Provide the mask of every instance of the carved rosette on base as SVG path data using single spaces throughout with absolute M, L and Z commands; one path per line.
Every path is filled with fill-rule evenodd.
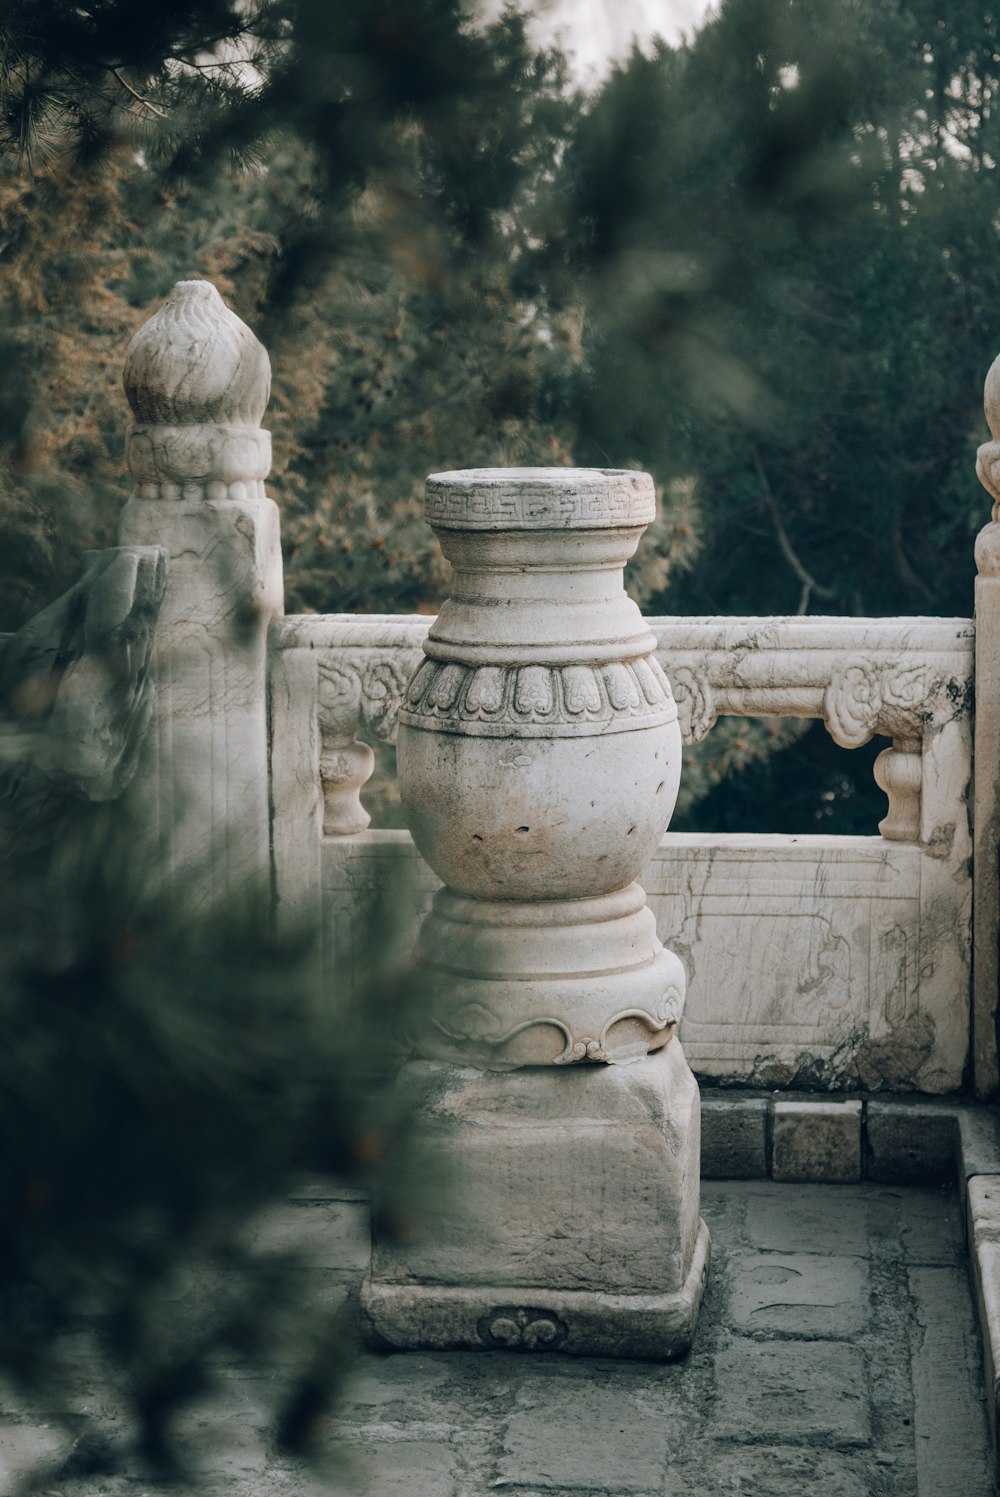
M 399 788 L 416 846 L 444 883 L 422 928 L 418 952 L 432 997 L 414 1035 L 424 1125 L 460 1184 L 421 1247 L 376 1247 L 362 1303 L 371 1333 L 391 1345 L 476 1346 L 668 1357 L 685 1349 L 693 1333 L 707 1258 L 707 1235 L 698 1218 L 698 1091 L 674 1035 L 683 1008 L 685 976 L 678 958 L 662 947 L 637 877 L 659 843 L 676 799 L 682 753 L 677 707 L 640 611 L 624 592 L 622 569 L 656 510 L 649 475 L 611 470 L 512 469 L 445 472 L 427 480 L 427 513 L 455 570 L 454 591 L 432 627 L 399 717 Z M 621 1197 L 609 1227 L 609 1190 Z

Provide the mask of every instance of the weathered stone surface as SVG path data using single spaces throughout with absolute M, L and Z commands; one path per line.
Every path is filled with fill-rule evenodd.
M 774 1103 L 772 1173 L 774 1180 L 794 1182 L 853 1183 L 861 1178 L 861 1103 L 857 1101 L 833 1102 L 798 1102 L 779 1100 Z
M 953 1110 L 923 1105 L 870 1100 L 866 1108 L 864 1172 L 867 1178 L 883 1182 L 926 1185 L 951 1181 L 955 1171 L 956 1122 Z
M 366 1211 L 353 1202 L 332 1202 L 318 1201 L 306 1203 L 293 1202 L 272 1208 L 257 1219 L 250 1230 L 250 1241 L 254 1250 L 266 1254 L 294 1254 L 298 1260 L 309 1267 L 328 1269 L 360 1277 L 367 1265 L 370 1248 L 370 1233 Z
M 269 438 L 258 426 L 270 388 L 267 353 L 207 281 L 178 282 L 164 307 L 135 335 L 126 357 L 125 388 L 136 420 L 128 435 L 128 458 L 138 490 L 123 512 L 120 529 L 122 543 L 160 546 L 168 557 L 168 579 L 155 641 L 152 669 L 158 708 L 129 799 L 148 828 L 158 865 L 196 900 L 225 899 L 263 878 L 269 871 L 269 816 L 266 643 L 268 622 L 283 609 L 278 512 L 262 487 L 270 462 Z
M 917 1266 L 963 1266 L 967 1260 L 960 1195 L 953 1190 L 923 1191 L 900 1189 L 897 1196 L 900 1235 L 907 1264 Z
M 969 1290 L 960 1256 L 930 1272 L 907 1273 L 911 1247 L 902 1237 L 910 1224 L 931 1240 L 938 1217 L 951 1234 L 957 1213 L 945 1192 L 892 1186 L 792 1187 L 760 1182 L 708 1182 L 703 1204 L 716 1232 L 717 1264 L 692 1355 L 670 1364 L 457 1352 L 362 1357 L 328 1432 L 336 1465 L 315 1470 L 278 1455 L 264 1435 L 254 1381 L 220 1368 L 220 1439 L 200 1424 L 192 1428 L 214 1469 L 198 1489 L 208 1497 L 396 1497 L 401 1490 L 422 1497 L 482 1497 L 490 1491 L 513 1491 L 517 1497 L 586 1497 L 621 1491 L 637 1497 L 940 1497 L 934 1483 L 961 1472 L 961 1497 L 989 1497 L 992 1482 L 983 1442 L 983 1394 Z M 821 1274 L 839 1247 L 862 1228 L 860 1268 L 871 1277 L 867 1322 L 843 1341 L 812 1341 L 778 1329 L 741 1334 L 730 1322 L 730 1273 L 752 1251 L 750 1206 L 765 1207 L 777 1236 L 803 1237 L 803 1218 L 794 1201 L 806 1197 L 810 1250 L 800 1255 Z M 761 1365 L 741 1355 L 722 1358 L 736 1329 L 736 1346 L 787 1355 L 789 1383 L 766 1383 L 775 1395 L 764 1402 L 771 1436 L 745 1421 L 747 1389 Z M 45 1451 L 45 1430 L 32 1446 L 32 1427 L 0 1391 L 0 1457 Z M 170 1497 L 177 1489 L 123 1475 L 97 1480 L 103 1497 Z M 83 1361 L 71 1405 L 100 1403 L 93 1366 Z M 62 1497 L 96 1497 L 94 1476 L 52 1484 Z M 914 1379 L 939 1373 L 942 1387 L 914 1399 Z M 834 1418 L 803 1419 L 818 1401 Z M 856 1406 L 861 1397 L 871 1438 L 854 1442 L 866 1425 Z
M 528 1484 L 540 1490 L 586 1489 L 614 1493 L 653 1491 L 659 1488 L 671 1445 L 679 1444 L 681 1433 L 674 1421 L 652 1418 L 648 1400 L 626 1391 L 579 1384 L 571 1386 L 535 1379 L 521 1388 L 508 1426 L 499 1467 L 499 1486 Z
M 970 1240 L 974 1243 L 990 1241 L 1000 1243 L 1000 1175 L 977 1175 L 968 1181 L 968 1211 Z
M 986 1497 L 988 1486 L 983 1480 L 983 1466 L 988 1458 L 989 1436 L 986 1412 L 969 1393 L 980 1385 L 980 1369 L 970 1357 L 970 1348 L 975 1348 L 975 1330 L 963 1268 L 912 1267 L 907 1274 L 916 1309 L 917 1332 L 913 1355 L 918 1497 Z M 956 1421 L 966 1420 L 966 1438 L 958 1443 L 952 1436 Z
M 764 1332 L 774 1331 L 806 1336 L 842 1338 L 862 1330 L 867 1321 L 869 1284 L 866 1268 L 861 1258 L 825 1256 L 817 1262 L 816 1256 L 773 1253 L 734 1258 L 729 1269 L 730 1300 L 727 1318 L 734 1327 L 743 1331 Z
M 657 657 L 672 680 L 684 733 L 697 738 L 708 720 L 700 704 L 707 689 L 717 711 L 824 713 L 828 693 L 841 732 L 897 731 L 905 745 L 921 739 L 920 832 L 914 839 L 667 833 L 640 877 L 661 934 L 698 978 L 686 1008 L 681 1038 L 696 1074 L 763 1087 L 852 1088 L 944 1094 L 961 1089 L 967 1049 L 967 992 L 970 969 L 970 879 L 967 796 L 970 768 L 972 621 L 780 619 L 757 621 L 652 618 L 646 621 L 658 642 Z M 330 617 L 289 619 L 274 629 L 275 667 L 286 650 L 336 674 L 343 723 L 355 698 L 362 736 L 391 737 L 405 694 L 399 679 L 427 636 L 427 619 Z M 311 804 L 299 791 L 283 879 L 290 890 L 303 880 L 318 889 L 322 861 L 328 886 L 340 883 L 346 851 L 329 838 L 322 850 Z M 308 750 L 318 687 L 312 686 L 281 731 L 290 757 Z M 349 853 L 355 870 L 369 856 L 368 878 L 386 871 L 385 834 L 375 834 L 369 847 Z M 419 895 L 432 892 L 438 881 L 424 872 Z M 872 681 L 858 664 L 871 663 Z
M 997 1089 L 997 997 L 1000 986 L 997 933 L 1000 926 L 1000 878 L 998 874 L 998 851 L 1000 847 L 1000 787 L 990 766 L 1000 764 L 1000 696 L 992 689 L 978 692 L 975 721 L 975 799 L 973 871 L 976 919 L 974 928 L 973 1007 L 973 1071 L 977 1094 L 989 1099 Z M 992 439 L 978 449 L 976 472 L 993 499 L 992 516 L 976 538 L 975 614 L 976 618 L 975 669 L 977 681 L 994 683 L 1000 676 L 1000 447 L 1000 370 L 996 359 L 988 371 L 984 391 L 984 408 Z
M 790 1190 L 787 1185 L 770 1182 L 749 1182 L 744 1185 L 727 1187 L 730 1192 L 739 1191 L 744 1203 L 747 1239 L 757 1248 L 782 1252 L 848 1255 L 864 1255 L 868 1251 L 869 1231 L 865 1192 L 837 1191 L 837 1211 L 830 1210 L 830 1190 L 821 1186 L 799 1186 Z
M 544 468 L 464 471 L 430 475 L 426 511 L 455 570 L 452 592 L 424 640 L 425 659 L 410 681 L 399 717 L 397 756 L 401 800 L 417 847 L 444 883 L 422 928 L 418 959 L 435 978 L 430 1010 L 414 1039 L 416 1054 L 490 1068 L 632 1060 L 671 1041 L 683 1007 L 684 973 L 678 961 L 662 949 L 636 877 L 658 844 L 675 803 L 680 773 L 680 735 L 671 687 L 653 655 L 654 640 L 623 587 L 623 568 L 656 507 L 652 479 L 635 471 Z
M 811 1493 L 816 1497 L 872 1497 L 870 1458 L 867 1453 L 818 1451 L 807 1447 L 772 1445 L 736 1449 L 722 1442 L 701 1449 L 698 1467 L 687 1466 L 681 1471 L 668 1468 L 664 1497 L 801 1497 Z
M 333 1497 L 340 1493 L 345 1497 L 418 1497 L 452 1497 L 457 1491 L 456 1467 L 458 1463 L 456 1448 L 445 1440 L 402 1439 L 372 1447 L 343 1445 L 334 1452 L 342 1467 L 339 1473 L 335 1472 Z
M 972 1261 L 983 1355 L 987 1403 L 994 1453 L 1000 1448 L 1000 1243 L 987 1238 L 972 1244 Z
M 1000 1175 L 1000 1119 L 994 1109 L 964 1107 L 957 1110 L 958 1131 L 958 1178 L 967 1180 L 976 1175 Z
M 864 1361 L 858 1349 L 845 1343 L 800 1341 L 762 1342 L 737 1337 L 719 1353 L 716 1363 L 718 1383 L 726 1388 L 726 1400 L 715 1405 L 715 1424 L 733 1439 L 755 1443 L 793 1439 L 828 1442 L 833 1448 L 866 1445 L 871 1437 Z
M 0 1417 L 0 1491 L 15 1492 L 19 1482 L 24 1481 L 39 1467 L 64 1455 L 69 1447 L 69 1440 L 66 1433 L 51 1424 L 26 1420 L 16 1423 L 8 1418 Z
M 975 1176 L 969 1179 L 966 1211 L 969 1251 L 978 1307 L 987 1390 L 988 1410 L 994 1446 L 996 1449 L 1000 1427 L 1000 1174 Z
M 391 1345 L 449 1346 L 667 1358 L 687 1349 L 693 1332 L 706 1270 L 707 1232 L 699 1238 L 697 1157 L 698 1097 L 678 1045 L 628 1066 L 487 1073 L 422 1061 L 407 1068 L 407 1081 L 419 1085 L 421 1128 L 441 1171 L 442 1185 L 428 1204 L 419 1239 L 407 1244 L 375 1244 L 361 1303 L 369 1331 Z
M 698 1218 L 698 1089 L 675 1035 L 684 1000 L 684 968 L 661 944 L 642 889 L 631 880 L 656 847 L 677 798 L 681 749 L 676 706 L 639 611 L 624 591 L 622 570 L 656 508 L 649 475 L 608 470 L 514 469 L 439 473 L 427 479 L 427 513 L 455 570 L 452 593 L 430 631 L 398 717 L 399 792 L 418 848 L 446 886 L 435 894 L 416 949 L 428 999 L 400 1032 L 420 1061 L 407 1069 L 420 1094 L 416 1126 L 439 1158 L 447 1182 L 417 1243 L 376 1243 L 361 1302 L 367 1332 L 392 1346 L 450 1346 L 667 1358 L 688 1348 L 702 1294 L 709 1236 Z
M 411 1062 L 403 1076 L 441 1182 L 425 1207 L 418 1241 L 374 1250 L 377 1275 L 393 1282 L 532 1285 L 568 1291 L 591 1287 L 606 1293 L 648 1293 L 677 1291 L 685 1281 L 698 1230 L 698 1091 L 675 1045 L 627 1068 L 532 1069 L 491 1074 L 432 1062 Z
M 703 1179 L 763 1179 L 769 1176 L 768 1142 L 771 1103 L 765 1098 L 714 1097 L 703 1092 L 701 1108 L 701 1171 Z

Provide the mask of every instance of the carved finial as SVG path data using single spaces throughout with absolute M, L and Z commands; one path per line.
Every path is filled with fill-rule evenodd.
M 224 423 L 259 426 L 270 394 L 270 366 L 267 352 L 249 328 L 226 306 L 214 285 L 207 281 L 180 281 L 175 285 L 163 306 L 139 329 L 128 346 L 124 371 L 124 389 L 137 422 L 173 425 Z
M 126 353 L 123 383 L 136 422 L 129 430 L 127 450 L 130 470 L 147 498 L 249 498 L 270 468 L 270 440 L 259 427 L 270 393 L 270 366 L 267 352 L 249 328 L 225 304 L 216 288 L 208 281 L 178 281 L 163 306 L 133 337 Z

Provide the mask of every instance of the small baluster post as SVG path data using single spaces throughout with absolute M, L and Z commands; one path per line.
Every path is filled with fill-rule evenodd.
M 361 683 L 359 678 L 343 671 L 321 669 L 319 676 L 318 716 L 321 738 L 319 769 L 324 804 L 323 831 L 324 836 L 344 836 L 364 831 L 370 823 L 370 816 L 361 803 L 360 792 L 372 773 L 375 763 L 373 749 L 356 737 L 361 721 Z
M 874 778 L 889 800 L 888 814 L 879 824 L 879 830 L 883 838 L 891 841 L 918 842 L 920 835 L 922 768 L 921 741 L 894 737 L 891 745 L 879 754 L 874 763 Z

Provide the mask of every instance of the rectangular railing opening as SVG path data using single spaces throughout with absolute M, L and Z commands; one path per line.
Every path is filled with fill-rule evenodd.
M 674 832 L 874 836 L 887 811 L 887 797 L 874 778 L 874 761 L 892 742 L 887 736 L 877 735 L 859 748 L 845 749 L 835 742 L 822 721 L 791 718 L 755 718 L 733 717 L 720 720 L 701 743 L 685 745 L 680 795 L 671 825 Z

